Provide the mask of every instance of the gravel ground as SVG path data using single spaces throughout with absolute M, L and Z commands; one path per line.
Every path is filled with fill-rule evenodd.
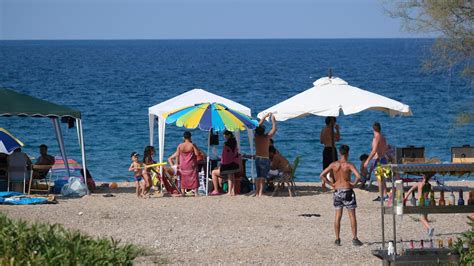
M 78 199 L 58 199 L 59 203 L 54 205 L 14 206 L 0 205 L 0 211 L 14 218 L 52 223 L 58 223 L 94 236 L 107 236 L 140 246 L 147 250 L 150 256 L 138 258 L 136 264 L 166 263 L 179 264 L 314 264 L 322 265 L 341 264 L 379 265 L 381 261 L 372 255 L 370 251 L 381 247 L 381 232 L 380 205 L 372 200 L 378 195 L 374 192 L 356 190 L 358 204 L 357 213 L 359 239 L 365 244 L 361 247 L 353 247 L 351 241 L 352 237 L 348 216 L 344 213 L 341 225 L 342 247 L 334 246 L 332 194 L 328 192 L 322 192 L 317 183 L 298 183 L 298 197 L 289 198 L 285 192 L 279 197 L 269 197 L 256 198 L 251 195 L 173 198 L 169 197 L 155 197 L 148 199 L 138 199 L 134 194 L 133 184 L 121 183 L 118 189 L 109 190 L 116 197 L 103 197 L 105 191 Z M 468 229 L 466 214 L 429 215 L 435 230 L 435 239 L 447 239 Z M 407 241 L 412 240 L 428 239 L 416 215 L 406 215 L 397 220 L 398 236 Z M 392 236 L 391 226 L 392 222 L 391 216 L 386 216 L 386 237 Z M 320 217 L 302 217 L 301 214 L 319 214 Z M 474 187 L 474 182 L 463 182 L 463 186 Z M 462 183 L 450 183 L 457 187 Z

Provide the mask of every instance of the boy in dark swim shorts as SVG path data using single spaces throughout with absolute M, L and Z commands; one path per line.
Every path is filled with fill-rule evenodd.
M 360 176 L 354 165 L 348 161 L 349 149 L 348 145 L 340 145 L 339 151 L 341 159 L 332 163 L 321 173 L 320 178 L 324 177 L 328 172 L 333 171 L 335 182 L 329 181 L 328 182 L 335 190 L 333 196 L 333 205 L 336 210 L 335 219 L 335 223 L 334 225 L 336 238 L 335 243 L 337 246 L 341 246 L 340 233 L 340 222 L 342 217 L 343 209 L 345 207 L 348 211 L 352 230 L 353 238 L 352 242 L 354 246 L 361 246 L 362 242 L 357 238 L 357 223 L 355 210 L 357 206 L 356 197 L 353 188 L 360 182 Z M 356 177 L 355 181 L 351 183 L 351 173 L 353 173 Z
M 132 152 L 131 154 L 131 158 L 132 162 L 129 168 L 129 171 L 133 171 L 134 172 L 134 176 L 136 188 L 136 193 L 139 198 L 145 197 L 144 192 L 145 191 L 144 186 L 144 180 L 142 175 L 143 163 L 139 162 L 138 159 L 138 155 L 140 155 L 136 152 Z

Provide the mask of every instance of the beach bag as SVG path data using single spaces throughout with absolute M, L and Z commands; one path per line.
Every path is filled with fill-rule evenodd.
M 84 184 L 81 180 L 81 178 L 75 177 L 71 177 L 68 181 L 68 183 L 63 186 L 61 190 L 61 194 L 64 196 L 73 197 L 81 197 L 87 194 L 87 190 Z
M 67 176 L 66 178 L 56 179 L 54 182 L 54 186 L 53 193 L 56 194 L 60 194 L 62 190 L 62 189 L 68 182 Z
M 240 178 L 240 193 L 243 194 L 249 193 L 252 189 L 252 185 L 248 178 L 244 176 Z

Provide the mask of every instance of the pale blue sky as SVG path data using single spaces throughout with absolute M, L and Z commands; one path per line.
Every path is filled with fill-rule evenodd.
M 384 12 L 381 0 L 202 0 L 0 0 L 0 39 L 6 40 L 15 39 L 210 39 L 233 38 L 384 38 L 421 37 L 404 32 L 400 28 L 400 21 L 389 17 Z

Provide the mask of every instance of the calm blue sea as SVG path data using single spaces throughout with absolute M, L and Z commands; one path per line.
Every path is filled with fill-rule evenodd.
M 374 121 L 380 121 L 390 144 L 398 146 L 414 145 L 425 146 L 427 157 L 437 157 L 444 161 L 450 161 L 450 147 L 466 144 L 474 145 L 474 124 L 460 125 L 456 122 L 456 114 L 473 107 L 474 98 L 473 88 L 470 82 L 448 73 L 432 75 L 421 72 L 422 60 L 429 55 L 429 48 L 433 41 L 428 39 L 330 39 L 324 40 L 164 40 L 136 41 L 0 41 L 0 85 L 47 100 L 82 110 L 88 164 L 94 178 L 101 180 L 123 180 L 128 178 L 129 155 L 133 151 L 143 152 L 143 148 L 149 143 L 147 108 L 193 88 L 201 88 L 239 102 L 251 108 L 253 115 L 293 95 L 311 87 L 313 82 L 328 73 L 328 68 L 332 68 L 334 74 L 355 86 L 399 100 L 411 106 L 414 116 L 390 118 L 386 114 L 373 111 L 338 118 L 342 133 L 342 142 L 351 146 L 351 158 L 358 163 L 359 154 L 369 153 L 372 136 L 371 126 Z M 325 119 L 313 116 L 279 123 L 275 143 L 276 147 L 291 160 L 297 155 L 302 155 L 301 166 L 297 173 L 298 180 L 316 181 L 322 164 L 319 134 Z M 26 144 L 25 151 L 32 156 L 38 156 L 37 145 L 44 143 L 49 145 L 52 154 L 60 154 L 51 123 L 48 119 L 7 117 L 0 117 L 0 127 L 6 128 Z M 170 155 L 181 140 L 183 129 L 170 125 L 166 132 L 166 155 Z M 76 130 L 63 128 L 69 156 L 80 160 Z M 201 147 L 206 148 L 206 133 L 195 130 L 193 134 L 194 141 Z M 243 138 L 243 151 L 249 153 L 247 140 Z

